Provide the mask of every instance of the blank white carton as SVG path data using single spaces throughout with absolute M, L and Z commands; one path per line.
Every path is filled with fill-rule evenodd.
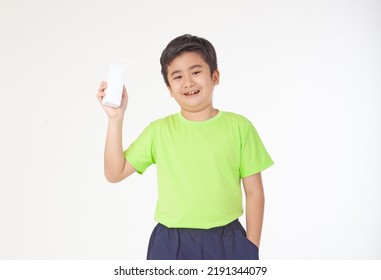
M 122 95 L 124 79 L 125 75 L 125 66 L 121 64 L 111 64 L 110 66 L 108 80 L 107 84 L 107 88 L 105 91 L 105 95 L 102 101 L 103 105 L 115 108 L 118 108 L 121 104 Z

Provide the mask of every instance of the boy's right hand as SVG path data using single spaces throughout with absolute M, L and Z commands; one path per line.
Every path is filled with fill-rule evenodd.
M 121 102 L 121 106 L 117 108 L 113 108 L 102 104 L 102 101 L 105 95 L 106 95 L 105 90 L 107 87 L 107 81 L 102 81 L 99 87 L 98 92 L 96 96 L 99 102 L 107 114 L 109 118 L 123 118 L 125 111 L 127 107 L 128 99 L 127 91 L 124 85 L 123 86 L 122 98 Z

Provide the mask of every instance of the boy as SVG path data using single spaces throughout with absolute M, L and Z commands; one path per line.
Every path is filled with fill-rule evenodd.
M 171 96 L 175 99 L 182 110 L 178 113 L 152 122 L 126 150 L 122 150 L 122 123 L 127 104 L 127 91 L 123 87 L 122 104 L 118 109 L 102 106 L 108 115 L 108 129 L 105 150 L 105 176 L 109 182 L 119 182 L 135 172 L 141 174 L 153 163 L 157 165 L 158 187 L 158 197 L 155 214 L 155 219 L 158 223 L 151 236 L 147 255 L 148 259 L 257 259 L 261 235 L 264 207 L 264 198 L 261 171 L 273 164 L 254 127 L 246 118 L 237 114 L 221 111 L 213 107 L 213 88 L 220 83 L 215 50 L 211 43 L 205 39 L 187 34 L 173 39 L 164 50 L 160 59 L 163 77 Z M 241 179 L 246 197 L 246 215 L 247 235 L 238 219 L 243 214 L 242 204 Z M 105 95 L 106 82 L 101 82 L 97 96 L 100 103 Z

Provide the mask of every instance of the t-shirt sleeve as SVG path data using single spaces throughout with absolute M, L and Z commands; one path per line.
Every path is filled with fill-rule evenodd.
M 249 122 L 241 140 L 241 152 L 240 173 L 240 177 L 243 178 L 260 172 L 271 166 L 274 163 L 267 151 L 257 132 L 257 131 L 250 121 Z
M 153 125 L 151 124 L 144 129 L 144 130 L 139 136 L 124 152 L 125 159 L 136 169 L 138 174 L 143 174 L 150 165 L 155 163 L 154 135 L 153 134 Z

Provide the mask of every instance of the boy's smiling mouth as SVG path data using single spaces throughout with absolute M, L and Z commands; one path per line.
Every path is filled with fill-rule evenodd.
M 199 93 L 199 90 L 195 90 L 193 91 L 189 91 L 184 93 L 185 96 L 189 96 L 194 95 Z

